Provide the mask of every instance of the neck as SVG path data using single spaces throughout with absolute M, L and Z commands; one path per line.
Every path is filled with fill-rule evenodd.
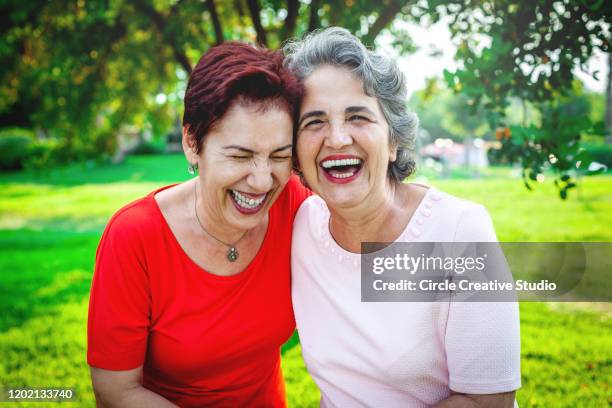
M 392 221 L 401 209 L 398 203 L 398 191 L 393 183 L 387 182 L 383 192 L 378 194 L 366 200 L 357 207 L 330 209 L 330 232 L 337 243 L 345 249 L 354 253 L 361 252 L 361 242 L 384 242 L 396 239 L 397 226 Z

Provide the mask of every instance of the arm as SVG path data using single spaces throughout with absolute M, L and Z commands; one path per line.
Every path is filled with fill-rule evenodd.
M 177 407 L 177 406 L 161 396 L 143 387 L 141 383 L 142 373 L 142 366 L 135 369 L 122 371 L 114 371 L 91 367 L 91 374 L 93 387 L 96 398 L 97 406 L 102 408 L 121 407 L 131 408 L 146 407 Z
M 148 271 L 146 267 L 146 250 L 140 229 L 143 225 L 141 218 L 147 215 L 138 212 L 138 207 L 132 206 L 115 214 L 106 228 L 100 242 L 96 256 L 96 262 L 91 291 L 88 318 L 88 340 L 87 361 L 90 366 L 93 389 L 99 407 L 128 407 L 173 406 L 165 399 L 142 386 L 142 368 L 147 351 L 151 309 L 151 294 Z
M 511 408 L 514 406 L 515 396 L 515 391 L 503 393 L 493 394 L 482 395 L 484 394 L 460 394 L 452 392 L 452 395 L 448 398 L 434 405 L 433 408 Z
M 445 346 L 448 358 L 451 394 L 448 398 L 433 406 L 436 408 L 512 408 L 515 404 L 515 390 L 520 388 L 520 328 L 518 304 L 514 302 L 461 302 L 455 301 L 450 303 L 445 335 Z M 463 213 L 455 235 L 455 242 L 497 242 L 496 236 L 491 218 L 483 206 L 476 206 L 468 209 Z

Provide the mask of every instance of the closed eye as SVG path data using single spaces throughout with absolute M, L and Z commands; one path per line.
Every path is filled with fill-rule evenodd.
M 246 160 L 252 158 L 249 156 L 244 156 L 233 155 L 229 156 L 230 158 L 238 160 Z
M 347 119 L 350 121 L 362 120 L 366 121 L 370 121 L 370 119 L 364 116 L 360 115 L 352 115 Z
M 317 125 L 325 123 L 321 120 L 319 119 L 315 119 L 311 121 L 310 121 L 303 126 L 303 128 L 307 128 L 308 127 Z
M 292 158 L 292 156 L 271 156 L 272 159 L 277 160 L 287 160 Z

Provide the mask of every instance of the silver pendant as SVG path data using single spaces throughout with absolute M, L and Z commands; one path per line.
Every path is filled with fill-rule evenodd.
M 235 262 L 238 258 L 239 254 L 238 250 L 234 247 L 230 247 L 227 253 L 227 257 L 230 262 Z

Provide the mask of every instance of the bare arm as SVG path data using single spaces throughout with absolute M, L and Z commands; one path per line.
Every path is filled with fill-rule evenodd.
M 91 374 L 93 387 L 98 407 L 104 408 L 121 407 L 135 408 L 144 407 L 177 407 L 177 406 L 161 396 L 143 387 L 141 383 L 142 373 L 142 366 L 132 370 L 120 371 L 114 371 L 91 367 Z
M 510 392 L 494 394 L 479 395 L 475 394 L 461 394 L 453 392 L 451 396 L 433 406 L 433 408 L 513 408 L 515 399 L 515 391 Z

